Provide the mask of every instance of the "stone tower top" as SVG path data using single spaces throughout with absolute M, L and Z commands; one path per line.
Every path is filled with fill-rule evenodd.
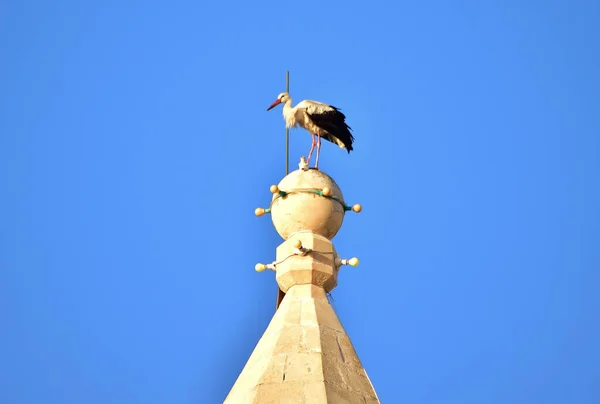
M 276 249 L 276 260 L 269 264 L 256 264 L 255 271 L 273 270 L 280 290 L 285 296 L 265 332 L 253 351 L 225 400 L 226 404 L 268 404 L 285 403 L 312 404 L 381 404 L 372 385 L 345 330 L 327 299 L 326 293 L 336 287 L 338 274 L 342 265 L 357 266 L 358 258 L 341 259 L 331 240 L 340 229 L 346 211 L 361 212 L 361 205 L 347 206 L 341 191 L 332 178 L 320 171 L 311 169 L 301 160 L 300 169 L 290 173 L 270 189 L 273 195 L 269 208 L 257 208 L 254 214 L 261 216 L 266 213 L 271 213 L 274 226 L 284 240 Z

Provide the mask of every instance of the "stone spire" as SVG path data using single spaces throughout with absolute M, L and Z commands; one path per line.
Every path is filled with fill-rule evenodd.
M 255 213 L 259 216 L 270 212 L 276 231 L 286 240 L 276 249 L 276 260 L 269 265 L 257 264 L 256 269 L 259 273 L 266 269 L 275 270 L 278 286 L 285 295 L 278 309 L 224 402 L 230 404 L 304 403 L 308 404 L 335 403 L 379 403 L 377 396 L 350 340 L 326 296 L 337 284 L 337 276 L 341 265 L 358 265 L 358 259 L 341 260 L 331 241 L 341 227 L 346 210 L 360 212 L 360 205 L 346 206 L 341 191 L 333 179 L 321 171 L 309 169 L 301 159 L 300 169 L 292 172 L 271 188 L 273 195 L 270 209 L 258 208 Z

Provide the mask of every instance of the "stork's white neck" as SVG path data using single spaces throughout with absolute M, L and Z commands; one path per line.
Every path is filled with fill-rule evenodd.
M 283 109 L 283 116 L 286 122 L 286 126 L 287 128 L 291 128 L 297 126 L 297 123 L 294 117 L 295 115 L 295 111 L 293 107 L 292 109 L 292 100 L 293 99 L 289 98 L 288 99 L 285 103 Z

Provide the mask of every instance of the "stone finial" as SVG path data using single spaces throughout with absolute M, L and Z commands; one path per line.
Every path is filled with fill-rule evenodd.
M 274 226 L 281 237 L 287 240 L 291 234 L 301 231 L 310 231 L 332 240 L 342 226 L 345 210 L 345 204 L 341 190 L 332 178 L 321 171 L 313 169 L 307 170 L 300 169 L 290 173 L 280 181 L 280 183 L 271 190 L 276 190 L 273 195 L 270 211 Z
M 300 160 L 300 162 L 298 166 L 300 170 L 307 171 L 309 170 L 309 165 L 304 156 L 302 156 Z
M 276 280 L 281 290 L 285 293 L 294 285 L 310 284 L 321 287 L 327 292 L 331 291 L 337 284 L 337 277 L 341 262 L 335 249 L 330 240 L 321 235 L 310 232 L 301 232 L 295 234 L 279 246 L 276 251 Z M 306 254 L 297 254 L 299 244 L 302 252 Z
M 272 404 L 284 402 L 320 404 L 337 403 L 360 404 L 381 404 L 372 384 L 335 312 L 328 301 L 326 293 L 336 287 L 338 274 L 342 265 L 357 266 L 358 258 L 341 259 L 331 241 L 341 227 L 345 211 L 361 212 L 362 208 L 359 204 L 349 206 L 345 204 L 342 193 L 332 178 L 318 170 L 308 168 L 302 158 L 299 169 L 290 173 L 277 185 L 271 185 L 272 201 L 269 207 L 255 209 L 255 215 L 260 216 L 270 213 L 276 230 L 286 240 L 277 248 L 275 261 L 265 264 L 259 263 L 254 267 L 257 272 L 273 269 L 280 290 L 285 296 L 270 323 L 225 400 L 226 404 Z

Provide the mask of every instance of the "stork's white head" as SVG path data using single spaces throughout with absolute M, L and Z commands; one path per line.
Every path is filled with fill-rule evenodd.
M 284 93 L 280 93 L 277 98 L 273 103 L 267 110 L 268 111 L 275 107 L 276 106 L 282 103 L 284 103 L 284 104 L 290 100 L 292 100 L 291 99 L 290 95 L 286 92 L 282 92 Z

